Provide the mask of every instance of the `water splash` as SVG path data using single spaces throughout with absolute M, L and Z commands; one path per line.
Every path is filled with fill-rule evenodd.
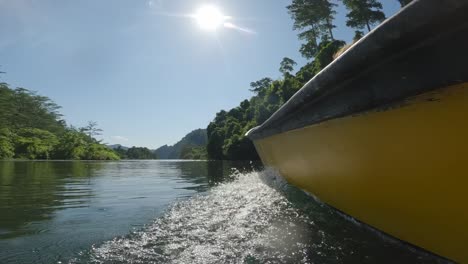
M 416 255 L 402 246 L 382 241 L 376 236 L 335 215 L 327 208 L 287 184 L 278 174 L 271 170 L 260 172 L 234 173 L 232 181 L 216 186 L 207 193 L 175 204 L 166 213 L 144 229 L 128 236 L 115 239 L 93 248 L 78 260 L 70 263 L 343 263 L 360 263 L 387 262 L 389 253 L 394 256 L 391 262 L 408 261 L 412 263 L 423 262 L 437 262 L 426 255 Z

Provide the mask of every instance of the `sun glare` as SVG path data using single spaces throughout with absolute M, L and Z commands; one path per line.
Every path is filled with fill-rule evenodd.
M 197 22 L 200 27 L 201 28 L 205 30 L 214 31 L 220 27 L 222 27 L 225 22 L 226 18 L 221 12 L 219 9 L 214 6 L 204 6 L 199 9 L 198 10 L 195 15 L 195 18 Z

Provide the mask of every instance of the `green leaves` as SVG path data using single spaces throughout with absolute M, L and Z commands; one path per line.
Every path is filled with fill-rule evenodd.
M 347 44 L 343 41 L 336 40 L 334 41 L 321 42 L 321 47 L 318 53 L 316 54 L 314 62 L 312 63 L 313 67 L 313 74 L 317 74 L 334 60 L 334 56 L 342 47 L 346 45 Z
M 98 127 L 97 122 L 93 121 L 88 121 L 88 124 L 84 127 L 80 128 L 80 132 L 84 133 L 90 137 L 100 136 L 103 130 L 99 128 Z
M 86 151 L 86 155 L 84 159 L 89 160 L 119 160 L 120 158 L 115 152 L 103 145 L 101 144 L 93 143 L 89 145 L 88 144 Z
M 1 129 L 0 130 L 0 159 L 9 159 L 14 157 L 14 151 L 15 149 L 13 141 L 13 134 L 9 129 L 5 128 Z
M 271 84 L 273 80 L 270 78 L 263 78 L 263 79 L 253 82 L 250 83 L 250 87 L 251 87 L 250 91 L 251 91 L 258 94 L 264 94 L 264 93 L 266 90 Z
M 317 51 L 318 43 L 324 40 L 334 40 L 333 30 L 335 26 L 333 23 L 336 12 L 334 9 L 337 5 L 329 0 L 292 0 L 291 5 L 287 6 L 289 13 L 294 21 L 293 29 L 302 31 L 298 35 L 301 40 L 307 41 L 302 46 L 300 51 L 303 56 L 307 58 L 312 58 Z
M 61 136 L 59 140 L 59 143 L 56 148 L 54 154 L 54 158 L 59 159 L 74 159 L 72 160 L 86 159 L 87 147 L 92 143 L 90 139 L 84 134 L 72 128 L 65 131 Z
M 289 74 L 291 74 L 294 69 L 294 66 L 298 64 L 293 60 L 287 57 L 284 57 L 280 64 L 280 66 L 279 71 L 285 76 Z
M 360 29 L 367 27 L 368 31 L 370 31 L 372 26 L 377 23 L 381 22 L 385 19 L 385 15 L 382 11 L 382 4 L 376 0 L 343 0 L 344 4 L 348 10 L 346 25 L 353 28 Z
M 14 137 L 15 153 L 15 157 L 19 158 L 28 159 L 49 159 L 54 149 L 59 142 L 59 141 L 55 135 L 48 131 L 43 130 L 35 128 L 22 128 L 17 131 L 17 135 Z
M 181 159 L 198 160 L 204 160 L 208 159 L 208 155 L 207 152 L 206 147 L 202 146 L 201 147 L 197 146 L 185 146 L 182 150 L 182 151 L 179 158 Z
M 309 34 L 306 34 L 308 40 L 317 40 L 317 38 L 322 38 L 325 36 L 333 40 L 333 35 L 332 30 L 335 26 L 333 22 L 336 11 L 333 9 L 338 5 L 328 0 L 293 0 L 291 4 L 287 8 L 291 16 L 294 20 L 294 29 L 303 30 L 307 30 Z

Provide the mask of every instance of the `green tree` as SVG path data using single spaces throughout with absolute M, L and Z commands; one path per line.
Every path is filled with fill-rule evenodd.
M 84 127 L 80 128 L 80 131 L 86 134 L 90 137 L 93 137 L 101 135 L 103 130 L 99 128 L 97 122 L 93 121 L 88 121 L 88 124 Z
M 258 94 L 264 94 L 264 93 L 268 88 L 271 84 L 273 80 L 271 78 L 265 77 L 267 78 L 261 78 L 263 79 L 253 82 L 251 82 L 250 85 L 251 89 L 248 89 L 251 91 Z
M 333 23 L 336 12 L 334 9 L 337 5 L 328 0 L 293 0 L 291 4 L 287 8 L 294 22 L 293 30 L 302 30 L 299 34 L 299 39 L 304 40 L 306 43 L 302 45 L 300 51 L 305 58 L 312 58 L 317 51 L 319 40 L 334 39 L 333 33 L 333 29 L 335 26 Z
M 13 141 L 14 135 L 10 130 L 6 128 L 2 128 L 1 130 L 0 128 L 0 159 L 8 159 L 13 158 L 15 153 L 14 152 L 15 149 Z
M 294 66 L 298 64 L 293 60 L 287 57 L 284 57 L 280 64 L 280 66 L 279 71 L 285 76 L 290 75 L 294 69 Z
M 314 74 L 318 74 L 321 70 L 327 66 L 334 60 L 334 56 L 342 47 L 346 45 L 345 41 L 341 41 L 335 40 L 336 41 L 322 42 L 321 45 L 320 50 L 316 55 L 314 62 L 312 64 L 313 68 L 313 72 Z
M 208 157 L 209 159 L 222 160 L 224 159 L 223 151 L 222 147 L 224 144 L 224 134 L 221 128 L 217 128 L 219 124 L 213 122 L 209 124 L 208 129 L 208 140 L 207 147 Z
M 313 42 L 308 42 L 306 43 L 301 45 L 300 52 L 302 56 L 308 59 L 312 59 L 318 51 L 318 44 Z
M 367 27 L 368 31 L 371 31 L 371 26 L 377 23 L 379 23 L 385 19 L 385 15 L 382 11 L 382 4 L 376 0 L 343 0 L 344 4 L 348 10 L 346 25 L 353 28 L 360 29 Z
M 93 144 L 93 140 L 88 136 L 71 127 L 66 130 L 61 136 L 59 140 L 59 143 L 55 149 L 53 157 L 56 159 L 70 159 L 75 160 L 86 159 L 87 151 L 89 145 Z
M 118 160 L 120 159 L 118 155 L 112 150 L 101 144 L 96 143 L 92 143 L 87 146 L 84 158 L 82 159 L 89 160 Z
M 182 151 L 179 158 L 181 159 L 198 160 L 203 160 L 207 159 L 207 152 L 206 147 L 189 146 L 185 146 L 182 150 Z
M 55 147 L 58 143 L 57 137 L 53 134 L 51 132 L 35 128 L 23 128 L 18 130 L 17 134 L 14 140 L 15 144 L 15 152 L 17 158 L 34 159 L 49 159 Z

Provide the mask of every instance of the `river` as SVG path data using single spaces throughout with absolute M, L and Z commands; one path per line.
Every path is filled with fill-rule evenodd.
M 257 164 L 207 161 L 129 161 L 107 162 L 53 161 L 0 161 L 0 264 L 13 263 L 439 263 L 439 260 L 394 240 L 386 238 L 371 230 L 345 217 L 288 184 L 275 171 L 263 170 Z

